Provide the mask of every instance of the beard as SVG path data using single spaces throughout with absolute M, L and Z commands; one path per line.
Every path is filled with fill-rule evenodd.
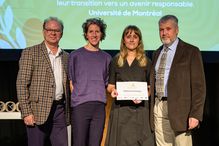
M 161 41 L 164 45 L 169 47 L 170 46 L 171 46 L 174 41 L 174 40 L 169 39 L 171 38 L 161 38 Z

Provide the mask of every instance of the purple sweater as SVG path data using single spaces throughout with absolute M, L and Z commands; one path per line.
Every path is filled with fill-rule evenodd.
M 82 47 L 72 52 L 69 56 L 68 71 L 69 69 L 69 77 L 72 82 L 74 87 L 73 91 L 71 95 L 71 107 L 74 107 L 80 104 L 91 101 L 99 101 L 105 103 L 106 103 L 106 94 L 105 90 L 108 80 L 108 76 L 109 64 L 111 60 L 111 56 L 107 53 L 101 50 L 97 51 L 90 51 Z

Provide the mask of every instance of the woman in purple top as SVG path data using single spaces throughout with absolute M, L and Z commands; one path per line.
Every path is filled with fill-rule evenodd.
M 71 123 L 73 132 L 73 146 L 100 146 L 101 141 L 104 127 L 105 117 L 105 108 L 106 98 L 105 89 L 107 85 L 108 75 L 108 67 L 111 60 L 111 56 L 107 53 L 101 50 L 99 46 L 100 41 L 104 40 L 105 36 L 106 25 L 101 18 L 92 18 L 85 21 L 82 26 L 85 40 L 87 40 L 87 44 L 84 46 L 71 53 L 69 57 L 69 74 L 71 90 L 71 101 L 72 119 Z

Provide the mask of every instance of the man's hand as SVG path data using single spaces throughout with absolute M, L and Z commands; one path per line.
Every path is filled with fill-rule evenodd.
M 199 120 L 198 120 L 194 118 L 190 117 L 188 123 L 189 121 L 189 125 L 188 129 L 191 130 L 195 128 L 199 125 Z
M 24 118 L 24 123 L 28 126 L 34 126 L 35 122 L 34 115 L 29 115 L 25 117 Z

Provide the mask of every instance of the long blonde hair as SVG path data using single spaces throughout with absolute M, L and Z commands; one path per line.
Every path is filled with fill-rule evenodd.
M 142 38 L 142 35 L 140 30 L 137 26 L 133 25 L 130 25 L 126 27 L 123 32 L 120 46 L 120 51 L 118 61 L 118 66 L 121 67 L 123 66 L 128 54 L 128 49 L 124 43 L 124 39 L 126 35 L 133 31 L 135 32 L 135 33 L 139 38 L 139 43 L 136 49 L 136 59 L 141 67 L 143 67 L 147 65 L 147 61 L 144 50 L 144 46 Z

